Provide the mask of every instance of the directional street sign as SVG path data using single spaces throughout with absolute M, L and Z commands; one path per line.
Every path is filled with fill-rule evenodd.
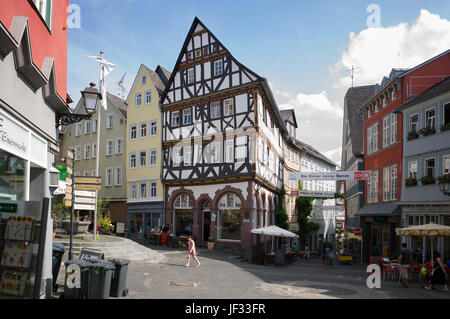
M 96 197 L 96 193 L 91 191 L 84 191 L 76 190 L 75 192 L 75 196 L 82 197 L 90 197 L 94 198 Z
M 64 201 L 65 205 L 65 206 L 70 207 L 72 207 L 72 200 L 66 200 Z
M 67 167 L 67 173 L 70 175 L 74 174 L 73 173 L 73 171 L 72 167 Z
M 72 194 L 70 193 L 66 193 L 65 198 L 65 200 L 72 200 Z
M 75 211 L 76 210 L 80 210 L 95 211 L 95 205 L 76 204 L 74 206 Z
M 75 184 L 75 190 L 79 190 L 94 191 L 100 191 L 102 187 L 101 185 L 87 184 Z
M 73 160 L 74 159 L 74 155 L 72 151 L 68 150 L 67 153 L 67 157 L 71 160 Z
M 66 185 L 72 185 L 72 179 L 68 178 L 66 178 Z
M 82 197 L 75 197 L 75 203 L 78 204 L 86 204 L 95 205 L 96 202 L 95 198 L 91 198 L 87 197 L 88 198 Z
M 66 185 L 66 195 L 68 193 L 72 193 L 72 186 Z
M 94 184 L 98 185 L 102 183 L 102 178 L 100 177 L 75 177 L 75 184 Z

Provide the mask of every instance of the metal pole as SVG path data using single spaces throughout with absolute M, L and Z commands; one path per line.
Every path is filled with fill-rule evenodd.
M 70 233 L 69 258 L 69 260 L 73 260 L 73 236 L 74 220 L 73 222 L 74 216 L 74 198 L 75 178 L 74 179 L 75 171 L 75 156 L 73 159 L 69 159 L 72 161 L 72 172 L 71 176 L 72 182 L 71 202 L 72 204 L 70 210 L 71 214 Z M 71 149 L 69 150 L 74 154 L 75 154 L 75 150 Z
M 102 105 L 98 105 L 97 107 L 98 111 L 97 128 L 97 143 L 96 170 L 96 174 L 98 178 L 100 176 L 99 172 L 100 150 L 100 144 L 101 120 L 101 112 L 103 107 Z M 94 242 L 97 238 L 97 225 L 98 203 L 98 191 L 96 191 L 96 201 L 94 219 L 93 231 L 94 235 Z M 100 56 L 103 60 L 104 53 L 100 51 Z M 108 98 L 106 96 L 102 96 L 103 100 L 104 99 Z M 99 89 L 101 89 L 100 84 L 102 83 L 99 83 Z

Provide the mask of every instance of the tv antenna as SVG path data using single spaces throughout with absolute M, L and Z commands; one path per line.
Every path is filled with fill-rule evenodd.
M 351 72 L 352 85 L 352 89 L 354 86 L 354 74 L 356 70 L 359 70 L 359 68 L 355 68 L 352 64 L 352 68 L 347 70 L 347 71 Z
M 119 96 L 125 99 L 126 97 L 127 90 L 124 85 L 124 79 L 126 75 L 126 72 L 118 83 L 117 81 L 116 84 L 118 87 L 120 91 Z

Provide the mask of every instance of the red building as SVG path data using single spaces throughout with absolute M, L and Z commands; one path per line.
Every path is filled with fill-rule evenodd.
M 401 210 L 397 204 L 401 197 L 402 182 L 403 140 L 403 123 L 402 114 L 393 113 L 396 109 L 412 98 L 450 75 L 450 50 L 449 50 L 411 69 L 393 69 L 388 77 L 384 78 L 381 85 L 377 85 L 374 96 L 359 109 L 364 112 L 364 169 L 372 172 L 372 178 L 364 184 L 365 206 L 357 212 L 361 219 L 365 246 L 364 259 L 369 262 L 369 256 L 398 257 L 400 246 L 399 240 L 395 237 L 395 228 L 400 226 Z
M 50 200 L 57 183 L 52 179 L 58 171 L 53 167 L 55 156 L 59 151 L 58 143 L 57 122 L 60 114 L 72 112 L 68 106 L 67 89 L 67 24 L 69 0 L 0 0 L 0 143 L 0 200 L 17 208 L 13 213 L 0 208 L 0 219 L 6 220 L 12 213 L 16 216 L 28 216 L 35 211 L 25 208 L 31 202 L 36 202 L 42 207 L 37 218 L 44 226 L 47 221 L 47 227 L 40 232 L 41 236 L 34 235 L 33 243 L 38 245 L 37 253 L 33 250 L 33 259 L 38 261 L 29 265 L 25 277 L 33 273 L 36 279 L 13 284 L 25 288 L 25 290 L 0 292 L 0 299 L 12 293 L 15 297 L 36 298 L 44 298 L 50 295 L 52 283 L 52 233 L 53 227 Z M 11 287 L 8 277 L 3 276 L 0 285 Z M 5 228 L 0 227 L 0 237 L 5 238 L 2 232 Z M 4 245 L 4 241 L 0 241 L 0 245 Z M 39 290 L 35 285 L 39 284 Z

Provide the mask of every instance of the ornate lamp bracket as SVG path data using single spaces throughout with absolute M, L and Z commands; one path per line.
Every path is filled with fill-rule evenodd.
M 72 124 L 77 123 L 83 120 L 86 120 L 91 119 L 92 115 L 70 113 L 58 113 L 60 114 L 56 114 L 56 127 L 62 126 L 66 126 Z

